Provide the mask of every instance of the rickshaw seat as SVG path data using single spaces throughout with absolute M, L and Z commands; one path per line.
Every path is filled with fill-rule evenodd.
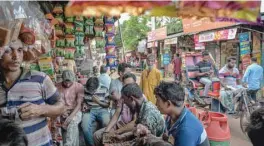
M 190 80 L 193 84 L 195 89 L 199 88 L 203 88 L 205 86 L 197 80 L 196 79 L 192 79 Z

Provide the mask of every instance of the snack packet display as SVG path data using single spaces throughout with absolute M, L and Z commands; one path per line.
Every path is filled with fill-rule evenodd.
M 63 12 L 63 6 L 61 4 L 57 3 L 54 7 L 52 12 L 55 14 L 62 14 Z
M 103 27 L 99 26 L 94 26 L 95 33 L 95 37 L 103 37 Z
M 78 57 L 83 57 L 85 54 L 85 50 L 84 46 L 77 46 L 76 48 L 75 57 L 80 58 Z
M 56 15 L 55 18 L 59 23 L 64 23 L 64 19 L 63 15 Z
M 65 50 L 62 48 L 56 48 L 55 51 L 56 49 L 55 53 L 57 57 L 64 57 L 65 55 Z
M 75 19 L 75 21 L 83 22 L 84 21 L 84 17 L 82 16 L 76 16 Z
M 103 16 L 96 18 L 94 23 L 96 24 L 94 25 L 103 25 L 104 23 L 104 16 Z
M 75 45 L 78 46 L 83 46 L 84 44 L 84 33 L 82 32 L 76 32 L 75 35 L 75 39 L 76 37 L 75 41 Z
M 114 39 L 115 35 L 111 34 L 106 34 L 106 44 L 109 45 L 115 45 L 115 40 Z
M 113 17 L 106 16 L 105 19 L 105 23 L 108 24 L 114 24 L 115 21 Z
M 94 26 L 92 25 L 88 25 L 86 26 L 85 27 L 85 35 L 92 36 L 94 36 Z
M 30 70 L 40 71 L 40 68 L 38 64 L 36 63 L 31 63 L 30 66 Z
M 72 23 L 74 22 L 74 17 L 66 17 L 65 20 L 65 22 Z
M 64 54 L 65 59 L 74 59 L 74 57 L 75 49 L 73 48 L 66 48 L 65 51 L 65 56 Z
M 115 65 L 115 63 L 116 57 L 112 56 L 106 56 L 106 60 L 108 68 L 109 67 L 114 67 Z
M 52 60 L 52 58 L 47 58 L 43 59 L 40 59 L 38 62 L 40 69 L 40 71 L 45 73 L 53 78 L 54 78 L 55 73 L 54 70 Z
M 113 45 L 109 45 L 111 46 L 106 46 L 106 48 L 105 48 L 107 56 L 115 56 L 116 55 L 115 46 Z
M 68 47 L 74 47 L 75 46 L 74 42 L 75 44 L 75 36 L 73 35 L 66 35 L 65 42 L 66 42 L 65 46 Z
M 115 28 L 114 24 L 105 24 L 106 32 L 108 34 L 115 34 Z
M 60 38 L 56 40 L 56 47 L 65 47 L 65 38 Z
M 85 20 L 85 25 L 94 25 L 94 18 L 92 17 L 87 17 Z
M 84 26 L 82 22 L 75 21 L 75 31 L 78 32 L 83 32 L 84 30 Z
M 65 33 L 68 34 L 74 34 L 74 24 L 72 23 L 66 23 L 65 26 Z
M 96 48 L 104 48 L 105 46 L 105 40 L 102 38 L 97 38 L 95 39 L 96 43 Z
M 59 25 L 55 25 L 55 35 L 58 36 L 64 36 L 64 32 L 62 27 Z

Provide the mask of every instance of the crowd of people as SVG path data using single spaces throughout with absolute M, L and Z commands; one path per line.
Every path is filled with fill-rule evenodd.
M 85 142 L 87 146 L 100 146 L 105 144 L 116 146 L 125 146 L 129 145 L 136 146 L 148 145 L 153 146 L 209 146 L 209 141 L 205 130 L 202 124 L 185 106 L 185 95 L 184 88 L 178 82 L 166 82 L 162 81 L 162 76 L 159 70 L 154 67 L 155 59 L 154 55 L 149 55 L 147 59 L 147 69 L 143 71 L 140 80 L 140 85 L 137 84 L 137 78 L 131 71 L 130 65 L 123 63 L 119 64 L 117 70 L 119 78 L 115 79 L 111 79 L 107 73 L 107 69 L 104 65 L 100 67 L 100 74 L 89 78 L 84 86 L 76 81 L 76 76 L 74 72 L 70 70 L 65 70 L 62 75 L 63 81 L 55 85 L 48 76 L 41 72 L 27 70 L 21 67 L 23 60 L 23 45 L 21 41 L 17 40 L 11 44 L 1 57 L 0 62 L 1 69 L 0 92 L 1 117 L 0 124 L 0 145 L 19 146 L 48 146 L 50 145 L 79 146 L 79 131 L 83 132 Z M 258 146 L 261 140 L 260 136 L 263 132 L 264 123 L 263 114 L 263 108 L 252 113 L 251 124 L 247 130 L 254 145 Z M 251 66 L 249 66 L 243 78 L 243 82 L 248 84 L 253 100 L 260 85 L 258 79 L 261 68 L 256 64 L 256 60 L 253 57 Z M 236 69 L 232 69 L 235 62 L 235 58 L 229 58 L 227 66 L 220 70 L 220 77 L 223 87 L 227 88 L 238 78 Z M 203 61 L 197 64 L 202 71 L 198 75 L 201 82 L 206 84 L 204 95 L 206 96 L 210 81 L 207 77 L 211 74 L 211 65 L 208 61 L 208 54 L 203 53 Z M 49 127 L 48 117 L 52 119 Z M 232 74 L 228 73 L 232 70 Z

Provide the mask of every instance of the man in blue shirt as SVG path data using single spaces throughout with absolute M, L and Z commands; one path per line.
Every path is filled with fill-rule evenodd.
M 100 68 L 100 74 L 99 78 L 100 84 L 107 88 L 109 90 L 111 82 L 111 77 L 107 74 L 107 70 L 108 70 L 106 66 L 102 65 Z
M 176 83 L 162 82 L 160 85 L 155 88 L 154 93 L 157 99 L 157 106 L 163 115 L 164 114 L 168 115 L 167 119 L 166 120 L 166 133 L 162 136 L 164 137 L 168 137 L 168 141 L 175 146 L 209 146 L 209 142 L 207 136 L 207 134 L 203 126 L 200 122 L 188 109 L 184 107 L 184 90 L 180 85 Z
M 248 85 L 248 93 L 251 98 L 256 101 L 256 94 L 261 87 L 261 82 L 263 78 L 263 68 L 259 65 L 257 63 L 257 58 L 253 57 L 252 59 L 251 57 L 251 65 L 247 67 L 246 71 L 242 80 L 244 86 Z

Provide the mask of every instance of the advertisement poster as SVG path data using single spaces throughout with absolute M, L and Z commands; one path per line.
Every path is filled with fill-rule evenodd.
M 167 52 L 166 54 L 163 54 L 163 64 L 166 65 L 170 64 L 170 56 Z
M 251 60 L 250 54 L 245 55 L 241 56 L 242 62 L 243 68 L 242 66 L 243 70 L 243 74 L 245 72 L 247 68 L 250 64 Z
M 242 62 L 243 73 L 244 73 L 246 69 L 250 64 L 250 58 L 251 60 L 250 53 L 250 48 L 251 34 L 250 32 L 246 32 L 244 33 L 240 33 L 239 36 L 240 54 Z
M 237 31 L 237 28 L 234 28 L 230 29 L 222 30 L 214 32 L 210 32 L 199 34 L 198 41 L 199 42 L 201 43 L 204 42 L 216 41 L 223 40 L 230 40 L 235 39 Z
M 255 53 L 260 53 L 261 51 L 261 43 L 260 45 L 261 41 L 260 42 L 261 39 L 260 34 L 255 32 L 253 34 L 253 45 L 252 52 Z
M 199 43 L 199 37 L 196 35 L 194 35 L 194 41 L 195 45 L 194 43 L 195 47 L 195 50 L 204 50 L 205 48 L 205 43 Z

